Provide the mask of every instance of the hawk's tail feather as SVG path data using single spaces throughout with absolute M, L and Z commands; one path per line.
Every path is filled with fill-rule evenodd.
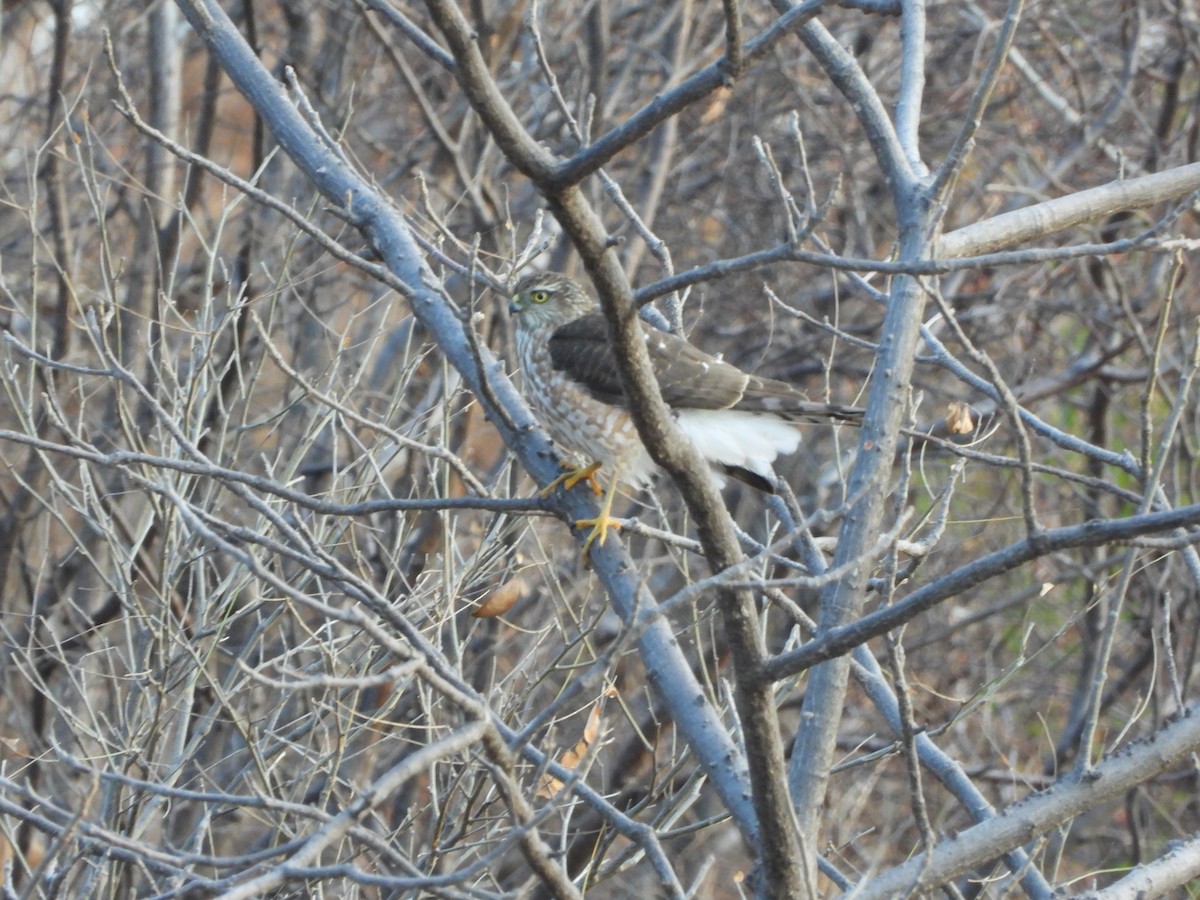
M 766 494 L 776 494 L 775 484 L 770 480 L 762 475 L 749 469 L 737 466 L 719 465 L 715 467 L 723 474 Z
M 800 431 L 790 423 L 777 416 L 739 410 L 681 410 L 677 416 L 677 422 L 701 455 L 717 473 L 724 473 L 760 490 L 772 493 L 773 463 L 778 456 L 794 453 L 800 444 Z
M 843 405 L 810 401 L 799 390 L 783 382 L 751 376 L 741 397 L 732 409 L 741 411 L 769 413 L 792 423 L 817 424 L 828 424 L 830 420 L 856 424 L 860 423 L 864 413 L 864 409 Z
M 861 408 L 832 404 L 806 402 L 805 406 L 781 411 L 777 415 L 792 423 L 829 425 L 832 421 L 855 425 L 860 425 L 865 411 Z

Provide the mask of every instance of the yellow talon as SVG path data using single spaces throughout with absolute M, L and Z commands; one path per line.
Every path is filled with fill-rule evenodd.
M 594 518 L 577 520 L 574 525 L 580 529 L 590 527 L 591 530 L 584 542 L 582 552 L 585 565 L 590 565 L 590 546 L 598 539 L 600 546 L 604 545 L 609 529 L 620 530 L 621 522 L 610 515 L 616 490 L 617 480 L 615 476 L 606 491 L 599 515 Z
M 567 470 L 559 476 L 551 483 L 541 490 L 540 495 L 544 497 L 548 496 L 561 486 L 568 491 L 581 481 L 587 480 L 596 496 L 603 493 L 595 474 L 602 466 L 602 462 L 595 462 L 589 465 L 580 467 L 563 464 Z

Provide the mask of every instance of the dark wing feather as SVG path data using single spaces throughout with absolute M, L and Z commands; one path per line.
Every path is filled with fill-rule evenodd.
M 722 409 L 732 407 L 742 399 L 749 377 L 735 367 L 708 355 L 676 336 L 641 323 L 652 368 L 665 402 L 674 409 Z M 596 399 L 614 405 L 625 406 L 615 355 L 608 340 L 607 323 L 601 313 L 584 315 L 560 327 L 549 337 L 549 351 L 554 367 L 582 386 Z
M 587 314 L 556 328 L 549 338 L 548 347 L 553 367 L 566 375 L 585 389 L 597 400 L 612 405 L 623 405 L 623 392 L 616 366 L 616 360 L 608 340 L 606 322 L 601 314 Z

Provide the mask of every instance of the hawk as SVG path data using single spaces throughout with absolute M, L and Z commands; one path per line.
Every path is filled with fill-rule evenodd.
M 546 272 L 526 275 L 516 283 L 509 309 L 515 317 L 517 354 L 526 395 L 540 423 L 560 446 L 592 464 L 572 469 L 546 489 L 547 493 L 562 483 L 568 488 L 587 478 L 599 494 L 594 474 L 602 469 L 610 481 L 598 519 L 577 521 L 576 526 L 593 528 L 584 544 L 584 554 L 596 539 L 603 545 L 608 529 L 618 525 L 610 516 L 617 481 L 641 489 L 659 471 L 635 429 L 618 374 L 615 352 L 609 342 L 607 323 L 596 301 L 577 282 L 560 273 Z M 859 422 L 864 411 L 857 408 L 809 401 L 799 390 L 783 382 L 757 377 L 700 350 L 680 337 L 640 322 L 642 336 L 663 398 L 679 426 L 711 467 L 719 487 L 728 475 L 766 492 L 774 492 L 772 464 L 778 455 L 794 453 L 801 439 L 796 423 Z

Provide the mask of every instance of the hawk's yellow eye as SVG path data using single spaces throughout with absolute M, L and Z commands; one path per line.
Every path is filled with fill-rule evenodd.
M 550 296 L 549 292 L 545 290 L 534 290 L 529 293 L 529 297 L 533 302 L 538 304 L 546 302 Z

